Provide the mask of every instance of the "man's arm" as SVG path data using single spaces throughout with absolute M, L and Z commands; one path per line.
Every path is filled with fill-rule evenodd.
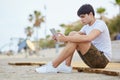
M 67 41 L 74 42 L 90 42 L 95 39 L 95 38 L 101 34 L 101 32 L 99 30 L 95 29 L 93 30 L 87 35 L 81 35 L 81 32 L 80 34 L 76 34 L 73 36 L 62 36 L 64 35 L 59 36 L 59 41 L 63 41 L 63 42 Z
M 95 29 L 93 30 L 87 35 L 78 35 L 70 36 L 66 36 L 66 40 L 72 42 L 90 42 L 95 39 L 95 38 L 101 34 L 101 32 L 99 30 Z

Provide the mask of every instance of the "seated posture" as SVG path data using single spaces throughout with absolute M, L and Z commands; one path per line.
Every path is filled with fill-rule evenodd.
M 77 32 L 75 31 L 70 32 L 68 36 L 66 36 L 60 33 L 58 33 L 58 37 L 53 37 L 54 40 L 59 40 L 61 42 L 67 42 L 67 43 L 64 49 L 62 50 L 57 58 L 50 62 L 45 65 L 38 68 L 36 68 L 36 72 L 41 73 L 52 73 L 63 72 L 68 73 L 72 72 L 71 62 L 72 60 L 73 55 L 76 49 L 82 59 L 85 63 L 86 64 L 91 68 L 105 68 L 108 63 L 109 63 L 111 56 L 111 42 L 110 38 L 109 31 L 106 24 L 101 20 L 96 20 L 95 17 L 95 13 L 93 7 L 89 4 L 84 4 L 78 9 L 77 14 L 80 17 L 81 21 L 83 24 L 84 25 L 81 30 Z

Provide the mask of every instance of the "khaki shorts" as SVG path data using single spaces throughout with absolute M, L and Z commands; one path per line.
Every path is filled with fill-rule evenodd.
M 90 48 L 85 55 L 82 55 L 80 51 L 78 51 L 79 54 L 82 59 L 85 63 L 86 64 L 91 68 L 105 68 L 109 61 L 105 56 L 103 53 L 104 52 L 98 51 L 98 49 L 92 45 L 91 46 Z

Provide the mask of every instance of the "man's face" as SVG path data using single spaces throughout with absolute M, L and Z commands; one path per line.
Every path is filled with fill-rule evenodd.
M 88 14 L 81 14 L 80 16 L 81 22 L 85 25 L 90 23 L 91 19 L 90 15 Z

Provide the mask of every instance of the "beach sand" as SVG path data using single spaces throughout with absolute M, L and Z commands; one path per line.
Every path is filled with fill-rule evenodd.
M 41 62 L 45 61 L 48 62 L 52 60 L 57 56 L 60 54 L 56 53 L 55 54 L 55 49 L 48 49 L 40 51 L 40 55 L 39 56 L 35 55 L 28 56 L 26 59 L 25 54 L 17 54 L 10 56 L 4 55 L 0 55 L 0 80 L 120 80 L 120 76 L 111 76 L 102 74 L 90 73 L 82 72 L 78 72 L 74 70 L 73 71 L 72 73 L 56 73 L 58 74 L 52 73 L 42 74 L 35 72 L 35 68 L 40 67 L 36 65 L 30 66 L 20 66 L 10 65 L 7 63 L 12 62 L 18 62 L 16 61 L 21 62 L 19 61 L 24 62 L 39 62 L 37 61 Z M 79 54 L 75 54 L 73 58 L 73 61 L 79 61 L 84 64 L 78 55 Z M 59 52 L 63 49 L 61 48 Z

